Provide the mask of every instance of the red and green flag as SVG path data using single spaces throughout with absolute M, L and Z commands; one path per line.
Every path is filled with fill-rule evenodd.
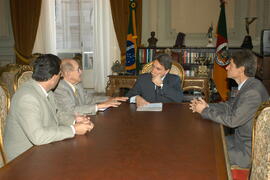
M 131 73 L 134 74 L 135 74 L 136 70 L 136 61 L 137 43 L 136 24 L 136 19 L 135 12 L 136 4 L 134 0 L 130 0 L 130 3 L 129 8 L 130 12 L 128 26 L 127 44 L 126 49 L 126 70 Z
M 222 51 L 223 52 L 228 50 L 227 28 L 226 21 L 225 7 L 225 3 L 224 0 L 220 0 L 221 5 L 220 6 L 220 12 L 217 29 L 217 33 L 216 50 L 216 57 L 217 57 L 214 63 L 214 65 L 213 78 L 216 85 L 217 90 L 221 97 L 223 101 L 227 100 L 228 98 L 228 91 L 229 93 L 228 86 L 226 69 L 227 62 L 223 61 L 222 55 Z

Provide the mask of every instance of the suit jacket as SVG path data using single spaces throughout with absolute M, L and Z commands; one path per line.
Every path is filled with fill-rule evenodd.
M 53 92 L 49 92 L 48 99 L 36 81 L 30 80 L 22 85 L 22 86 L 14 95 L 12 99 L 11 104 L 10 111 L 7 117 L 5 129 L 4 134 L 4 149 L 7 156 L 7 160 L 9 161 L 13 159 L 34 145 L 38 145 L 47 144 L 55 141 L 59 141 L 64 139 L 73 137 L 74 135 L 71 127 L 66 125 L 61 125 L 54 100 Z M 74 122 L 74 116 L 73 119 Z
M 108 100 L 108 96 L 94 96 L 93 93 L 89 93 L 83 88 L 81 83 L 78 83 L 75 87 L 77 91 L 76 95 L 73 90 L 69 84 L 64 80 L 62 78 L 59 83 L 57 87 L 54 91 L 55 99 L 56 97 L 56 102 L 58 107 L 61 111 L 69 113 L 90 114 L 96 114 L 96 104 L 100 102 L 102 102 Z
M 223 102 L 214 104 L 209 104 L 209 108 L 205 108 L 202 113 L 203 118 L 210 119 L 214 121 L 222 124 L 228 127 L 235 128 L 235 133 L 233 136 L 233 140 L 234 148 L 242 152 L 247 155 L 245 161 L 250 162 L 251 151 L 252 135 L 253 120 L 256 112 L 261 103 L 268 100 L 269 96 L 267 91 L 263 85 L 260 81 L 254 78 L 248 78 L 240 90 L 234 98 L 230 98 L 227 102 Z M 239 162 L 241 165 L 241 159 L 234 160 Z M 247 165 L 242 165 L 247 167 L 249 165 L 245 164 Z
M 183 96 L 183 92 L 181 86 L 180 88 L 181 82 L 180 78 L 176 75 L 168 73 L 165 77 L 163 81 L 163 86 L 162 88 L 156 87 L 154 83 L 152 81 L 152 75 L 149 73 L 145 73 L 140 75 L 139 76 L 134 86 L 126 95 L 128 97 L 132 97 L 138 95 L 142 96 L 145 100 L 151 103 L 162 102 L 162 103 L 171 102 L 182 102 Z

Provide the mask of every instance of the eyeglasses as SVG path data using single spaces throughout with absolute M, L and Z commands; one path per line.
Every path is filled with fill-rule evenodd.
M 75 70 L 71 70 L 74 71 L 81 72 L 81 68 L 79 68 Z

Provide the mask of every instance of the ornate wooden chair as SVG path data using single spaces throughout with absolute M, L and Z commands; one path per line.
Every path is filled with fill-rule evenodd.
M 270 179 L 270 101 L 269 101 L 265 103 L 261 105 L 261 106 L 257 112 L 253 128 L 253 142 L 252 146 L 253 150 L 252 157 L 253 155 L 252 162 L 251 176 L 250 179 L 253 180 L 266 180 Z
M 1 167 L 1 164 L 4 164 L 5 166 L 6 162 L 5 155 L 3 149 L 3 136 L 5 124 L 5 122 L 9 108 L 10 104 L 10 96 L 8 91 L 5 85 L 1 84 L 0 85 L 0 152 L 1 156 L 0 165 Z
M 233 179 L 236 180 L 266 180 L 270 179 L 270 144 L 269 146 L 270 138 L 270 101 L 267 101 L 260 106 L 256 113 L 253 124 L 252 148 L 252 166 L 251 170 L 249 169 L 241 168 L 232 166 L 231 168 L 232 172 Z M 249 177 L 250 174 L 250 179 Z
M 170 71 L 171 74 L 174 74 L 179 76 L 181 81 L 181 87 L 183 87 L 184 79 L 184 73 L 185 75 L 183 67 L 178 63 L 174 61 L 172 63 L 172 67 Z M 144 66 L 142 70 L 142 73 L 147 73 L 151 72 L 152 68 L 152 63 L 154 62 L 151 62 L 145 65 Z
M 29 65 L 22 65 L 20 69 L 15 76 L 14 81 L 14 91 L 15 91 L 25 82 L 32 78 L 33 71 L 33 67 Z
M 14 90 L 14 78 L 16 74 L 17 74 L 20 69 L 22 65 L 16 64 L 8 64 L 3 67 L 1 72 L 0 73 L 0 81 L 5 85 L 6 85 L 7 88 L 9 92 L 10 96 L 12 96 L 13 95 L 15 91 Z

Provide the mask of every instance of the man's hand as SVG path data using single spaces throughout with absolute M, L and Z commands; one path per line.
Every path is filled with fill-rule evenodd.
M 75 134 L 78 135 L 82 135 L 86 133 L 91 131 L 93 129 L 94 125 L 90 120 L 89 123 L 76 123 L 74 126 L 75 130 Z
M 76 114 L 75 117 L 75 121 L 76 123 L 89 124 L 90 122 L 90 117 L 88 117 L 84 115 L 80 115 Z
M 149 104 L 149 102 L 145 100 L 145 99 L 140 96 L 136 96 L 136 103 L 137 107 L 145 106 L 145 105 Z
M 189 109 L 193 110 L 191 111 L 193 112 L 197 112 L 201 114 L 204 109 L 210 106 L 200 97 L 201 98 L 191 100 L 190 107 Z
M 123 102 L 127 101 L 129 98 L 127 97 L 114 97 L 112 98 L 109 99 L 111 100 Z
M 152 74 L 152 82 L 157 86 L 161 86 L 161 85 L 163 82 L 161 78 L 163 78 L 159 75 L 156 75 Z
M 110 107 L 118 107 L 121 103 L 121 102 L 111 99 L 110 99 L 106 101 L 97 105 L 98 109 L 104 109 Z

